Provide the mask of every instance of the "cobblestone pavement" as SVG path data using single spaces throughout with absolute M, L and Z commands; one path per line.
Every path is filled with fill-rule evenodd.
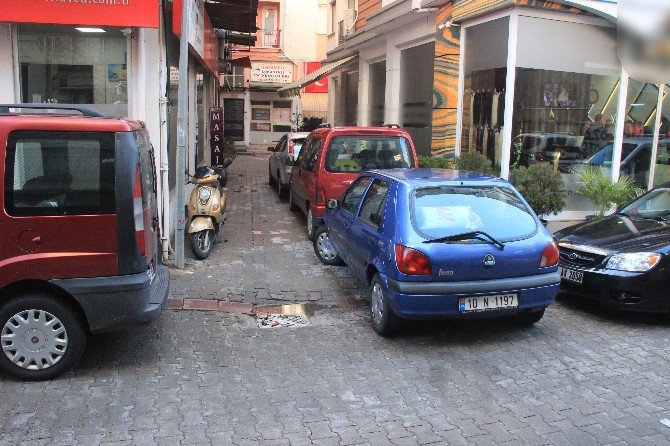
M 0 444 L 14 445 L 71 444 L 322 445 L 505 444 L 514 445 L 669 444 L 670 429 L 660 421 L 670 418 L 670 323 L 660 318 L 612 313 L 571 297 L 562 298 L 534 328 L 520 328 L 504 321 L 410 323 L 401 337 L 381 339 L 370 329 L 366 305 L 359 299 L 366 291 L 342 268 L 319 266 L 305 238 L 303 219 L 288 210 L 265 185 L 265 160 L 240 156 L 231 169 L 230 220 L 223 232 L 229 241 L 218 246 L 210 261 L 189 264 L 188 270 L 173 275 L 173 298 L 204 303 L 216 299 L 256 305 L 306 302 L 310 325 L 291 328 L 259 328 L 252 315 L 214 311 L 166 310 L 155 324 L 138 330 L 93 336 L 81 363 L 73 371 L 50 383 L 24 383 L 0 377 Z

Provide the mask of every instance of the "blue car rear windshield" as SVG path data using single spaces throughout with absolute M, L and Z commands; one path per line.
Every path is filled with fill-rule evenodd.
M 412 220 L 418 233 L 424 238 L 431 239 L 473 231 L 483 231 L 501 241 L 527 238 L 537 232 L 537 224 L 531 210 L 519 199 L 511 188 L 500 186 L 450 186 L 427 187 L 415 190 L 412 202 Z

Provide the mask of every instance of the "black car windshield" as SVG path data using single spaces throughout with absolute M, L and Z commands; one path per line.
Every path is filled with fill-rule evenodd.
M 654 218 L 661 217 L 666 218 L 670 217 L 670 188 L 666 187 L 655 189 L 646 194 L 623 208 L 619 213 L 627 215 Z
M 482 231 L 501 241 L 527 238 L 536 232 L 537 224 L 532 212 L 517 196 L 511 188 L 502 186 L 440 186 L 416 189 L 412 202 L 412 220 L 418 233 L 428 239 L 438 238 L 470 231 Z
M 343 136 L 332 138 L 326 156 L 325 169 L 330 172 L 356 172 L 373 169 L 408 168 L 414 166 L 414 161 L 410 145 L 407 139 L 403 137 L 389 137 L 365 135 L 358 136 Z

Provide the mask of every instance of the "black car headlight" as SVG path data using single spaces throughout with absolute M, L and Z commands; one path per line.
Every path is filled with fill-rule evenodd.
M 628 253 L 614 254 L 607 262 L 606 267 L 607 269 L 633 272 L 646 272 L 653 268 L 661 259 L 661 254 L 652 252 L 637 252 L 633 253 Z

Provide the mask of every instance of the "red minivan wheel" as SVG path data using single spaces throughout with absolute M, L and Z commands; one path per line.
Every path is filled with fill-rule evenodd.
M 80 358 L 85 348 L 87 335 L 83 324 L 76 311 L 70 306 L 47 294 L 36 293 L 17 297 L 4 302 L 0 307 L 0 334 L 2 349 L 0 356 L 0 370 L 10 375 L 23 380 L 49 380 L 70 369 Z

